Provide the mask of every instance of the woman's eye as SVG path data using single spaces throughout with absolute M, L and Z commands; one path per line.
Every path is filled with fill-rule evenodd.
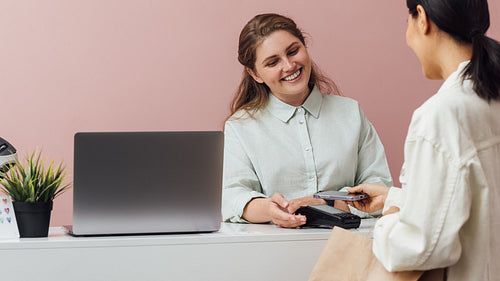
M 269 63 L 265 66 L 275 66 L 277 64 L 277 60 L 275 60 L 268 62 Z
M 298 53 L 299 49 L 300 48 L 294 48 L 296 49 L 292 49 L 289 53 L 289 55 L 294 55 Z

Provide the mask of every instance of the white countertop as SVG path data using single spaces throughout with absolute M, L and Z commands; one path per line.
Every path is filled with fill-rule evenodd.
M 1 280 L 17 281 L 34 280 L 67 281 L 107 281 L 111 280 L 130 281 L 143 280 L 154 281 L 177 280 L 188 281 L 211 280 L 225 281 L 284 280 L 292 281 L 307 280 L 331 233 L 331 229 L 284 229 L 272 224 L 244 224 L 222 223 L 220 230 L 212 233 L 111 236 L 75 237 L 68 235 L 63 227 L 51 227 L 47 238 L 0 239 L 0 263 L 3 269 Z M 360 228 L 350 230 L 365 235 L 369 235 L 376 219 L 363 219 Z
M 0 239 L 0 250 L 15 249 L 57 248 L 74 247 L 107 247 L 155 245 L 190 244 L 233 243 L 248 242 L 283 241 L 306 240 L 327 240 L 331 232 L 331 229 L 310 228 L 292 229 L 281 228 L 272 224 L 250 224 L 222 223 L 219 231 L 211 233 L 183 234 L 163 234 L 141 235 L 102 236 L 82 237 L 74 237 L 67 234 L 66 230 L 62 227 L 51 227 L 47 238 Z M 376 219 L 363 219 L 359 228 L 350 230 L 365 235 L 370 235 L 372 226 L 374 225 Z

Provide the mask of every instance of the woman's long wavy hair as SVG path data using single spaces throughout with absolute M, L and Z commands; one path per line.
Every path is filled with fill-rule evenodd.
M 283 30 L 288 32 L 300 40 L 305 45 L 305 40 L 302 31 L 298 28 L 293 20 L 281 15 L 269 13 L 270 14 L 261 14 L 256 16 L 247 23 L 242 30 L 239 37 L 238 60 L 244 67 L 242 80 L 231 103 L 231 112 L 229 117 L 239 110 L 245 110 L 251 117 L 253 112 L 263 107 L 267 102 L 269 98 L 270 89 L 265 83 L 257 83 L 246 70 L 246 67 L 255 71 L 256 49 L 264 39 L 272 33 L 279 30 Z M 316 65 L 312 61 L 312 66 L 310 79 L 308 83 L 310 90 L 316 85 L 323 94 L 340 94 L 336 84 L 330 79 L 322 74 Z

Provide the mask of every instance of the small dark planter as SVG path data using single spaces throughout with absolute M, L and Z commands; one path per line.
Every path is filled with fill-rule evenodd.
M 52 201 L 48 202 L 13 202 L 14 209 L 18 226 L 19 232 L 21 238 L 26 237 L 47 237 L 49 228 L 51 212 L 53 206 L 53 202 Z

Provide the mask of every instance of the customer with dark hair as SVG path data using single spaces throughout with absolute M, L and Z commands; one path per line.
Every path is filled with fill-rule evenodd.
M 389 271 L 424 270 L 447 267 L 447 281 L 498 280 L 500 276 L 500 67 L 500 43 L 484 35 L 490 24 L 487 0 L 408 0 L 407 5 L 410 13 L 406 37 L 407 43 L 420 60 L 424 74 L 427 78 L 445 80 L 439 91 L 414 112 L 405 143 L 405 160 L 401 176 L 402 188 L 389 188 L 375 184 L 364 184 L 350 189 L 351 192 L 365 192 L 370 195 L 370 199 L 350 205 L 368 212 L 383 208 L 385 215 L 377 221 L 374 231 L 373 251 L 375 255 Z
M 309 56 L 303 34 L 292 19 L 276 14 L 262 14 L 255 17 L 246 24 L 239 37 L 238 59 L 244 67 L 242 80 L 233 101 L 231 114 L 225 125 L 224 172 L 222 213 L 224 221 L 262 223 L 271 221 L 282 227 L 296 227 L 306 223 L 306 217 L 293 214 L 301 205 L 326 204 L 325 200 L 313 198 L 314 193 L 324 190 L 337 190 L 367 182 L 374 182 L 390 186 L 392 182 L 383 147 L 373 126 L 368 120 L 356 101 L 336 95 L 335 83 L 320 73 Z M 357 212 L 342 201 L 333 201 L 334 207 Z

